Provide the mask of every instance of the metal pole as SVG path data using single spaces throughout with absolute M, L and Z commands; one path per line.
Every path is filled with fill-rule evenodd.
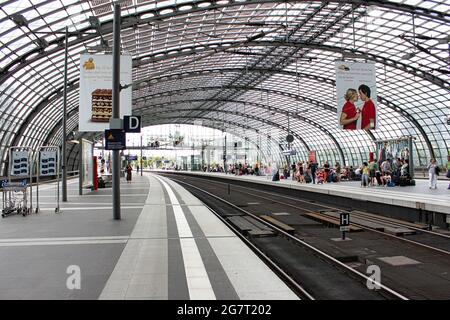
M 414 179 L 414 169 L 413 152 L 413 140 L 411 136 L 409 137 L 408 138 L 409 159 L 409 168 L 411 179 Z M 431 156 L 433 156 L 432 154 Z
M 227 136 L 225 133 L 224 142 L 223 155 L 224 171 L 227 175 L 228 172 L 227 163 Z
M 36 181 L 36 198 L 37 196 L 36 203 L 37 201 L 36 207 L 36 211 L 34 212 L 38 213 L 40 211 L 39 206 L 39 185 L 40 167 L 40 156 L 42 148 L 39 150 L 38 151 L 37 160 L 37 164 Z M 58 191 L 59 193 L 59 190 Z
M 112 92 L 113 104 L 112 102 L 113 119 L 120 119 L 120 44 L 120 23 L 121 11 L 120 4 L 115 3 L 114 8 L 113 33 L 113 77 Z M 113 195 L 113 216 L 115 220 L 121 220 L 120 185 L 120 155 L 119 150 L 113 150 L 113 175 L 112 179 Z
M 57 205 L 55 212 L 58 213 L 60 213 L 60 197 L 59 184 L 60 180 L 59 175 L 60 174 L 59 169 L 59 164 L 58 162 L 57 169 Z M 60 157 L 59 148 L 55 148 L 56 154 L 57 156 L 55 160 L 59 162 L 60 161 Z M 39 168 L 38 169 L 39 171 Z
M 68 28 L 66 25 L 65 32 L 65 53 L 64 76 L 64 82 L 63 105 L 63 110 L 62 127 L 63 125 L 62 132 L 62 155 L 61 159 L 62 179 L 62 201 L 67 203 L 67 181 L 66 158 L 66 143 L 67 129 L 66 125 L 67 101 L 67 86 L 68 52 Z
M 28 159 L 29 163 L 30 177 L 30 204 L 29 213 L 32 213 L 33 209 L 33 204 L 32 199 L 33 201 L 32 194 L 32 177 L 33 165 L 33 161 L 31 152 L 31 148 L 29 147 L 27 147 L 29 157 Z
M 143 138 L 141 134 L 140 139 L 140 148 L 141 150 L 140 165 L 141 177 L 143 174 L 143 157 L 142 159 L 143 155 Z

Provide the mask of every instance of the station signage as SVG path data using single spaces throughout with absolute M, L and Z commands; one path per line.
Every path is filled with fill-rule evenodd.
M 141 131 L 141 116 L 124 116 L 124 129 L 126 133 L 140 133 Z
M 25 176 L 29 175 L 29 155 L 28 151 L 13 151 L 12 153 L 12 157 L 11 162 L 12 160 L 11 171 L 11 176 Z
M 121 129 L 109 129 L 105 130 L 105 150 L 122 150 L 126 149 L 126 138 L 125 131 Z
M 343 232 L 347 232 L 349 231 L 350 221 L 350 215 L 349 213 L 341 212 L 340 215 L 340 231 Z
M 39 167 L 40 173 L 39 171 L 40 176 L 51 176 L 56 175 L 57 169 L 57 152 L 55 151 L 41 151 L 40 154 L 40 162 Z

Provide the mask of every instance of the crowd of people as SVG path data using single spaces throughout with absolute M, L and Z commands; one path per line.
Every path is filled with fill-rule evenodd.
M 414 185 L 414 180 L 411 179 L 409 160 L 401 158 L 394 159 L 387 159 L 383 161 L 372 160 L 368 162 L 363 162 L 359 167 L 349 166 L 342 167 L 338 161 L 332 166 L 327 160 L 320 167 L 317 162 L 311 161 L 299 161 L 290 167 L 286 166 L 279 168 L 275 162 L 268 165 L 261 165 L 257 163 L 253 165 L 245 163 L 228 164 L 225 171 L 223 166 L 217 164 L 212 166 L 205 165 L 202 171 L 209 172 L 223 172 L 236 175 L 271 175 L 274 182 L 283 179 L 291 179 L 301 183 L 325 184 L 326 183 L 337 183 L 341 181 L 361 181 L 361 187 L 380 186 L 388 187 Z M 429 176 L 429 189 L 437 189 L 437 177 L 440 173 L 440 169 L 435 159 L 431 159 L 427 168 Z M 450 179 L 450 154 L 447 163 L 446 177 Z

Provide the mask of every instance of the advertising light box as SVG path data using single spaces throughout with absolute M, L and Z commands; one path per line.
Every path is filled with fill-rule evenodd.
M 80 80 L 79 103 L 79 131 L 86 132 L 100 132 L 109 129 L 109 121 L 112 116 L 112 89 L 113 59 L 112 55 L 104 55 L 82 54 L 80 57 Z M 120 61 L 120 84 L 123 86 L 132 84 L 132 56 L 121 56 Z M 120 118 L 131 114 L 132 94 L 132 89 L 130 85 L 129 87 L 120 91 Z
M 378 120 L 378 112 L 376 78 L 375 63 L 369 63 L 342 61 L 335 61 L 336 82 L 337 114 L 339 128 L 347 130 L 360 130 L 358 129 L 369 130 L 378 129 L 379 125 Z

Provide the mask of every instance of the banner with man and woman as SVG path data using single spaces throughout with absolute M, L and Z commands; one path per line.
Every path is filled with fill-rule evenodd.
M 348 130 L 373 130 L 379 128 L 377 109 L 377 93 L 375 67 L 375 63 L 367 63 L 340 61 L 335 61 L 336 79 L 336 86 L 337 106 L 338 124 L 340 128 Z

